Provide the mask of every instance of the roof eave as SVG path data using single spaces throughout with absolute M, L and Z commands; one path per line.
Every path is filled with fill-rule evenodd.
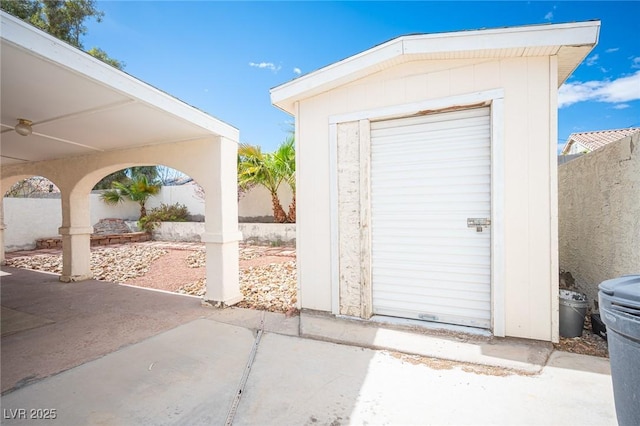
M 591 51 L 598 41 L 600 20 L 574 23 L 540 25 L 432 34 L 404 36 L 392 40 L 271 89 L 271 100 L 274 105 L 291 114 L 296 101 L 315 95 L 355 80 L 374 70 L 380 70 L 397 62 L 399 56 L 403 56 L 408 60 L 419 55 L 439 55 L 447 53 L 458 53 L 457 57 L 464 56 L 465 52 L 476 57 L 479 51 L 485 51 L 487 57 L 500 58 L 509 49 L 522 49 L 518 56 L 530 56 L 528 48 L 543 47 L 557 47 L 555 51 L 559 58 L 560 71 L 558 77 L 558 86 L 562 84 Z
M 198 126 L 216 135 L 238 140 L 239 132 L 236 128 L 215 118 L 208 114 L 124 72 L 113 67 L 29 24 L 5 12 L 0 12 L 0 25 L 2 29 L 1 37 L 3 41 L 60 66 L 82 75 L 110 88 Z

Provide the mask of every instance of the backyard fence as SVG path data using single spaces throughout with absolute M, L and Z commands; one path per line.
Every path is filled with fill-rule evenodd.
M 598 296 L 598 286 L 602 281 L 626 274 L 640 273 L 640 133 L 637 133 L 559 166 L 558 171 L 559 197 L 559 263 L 562 270 L 571 273 L 579 289 L 588 295 L 592 308 Z
M 45 194 L 47 198 L 22 198 L 4 197 L 3 202 L 5 230 L 4 235 L 5 251 L 13 251 L 35 248 L 36 240 L 57 236 L 62 221 L 61 204 L 60 198 L 52 198 L 52 194 Z M 192 220 L 196 222 L 204 222 L 204 200 L 199 196 L 195 185 L 188 184 L 177 186 L 164 186 L 158 195 L 150 198 L 147 203 L 147 211 L 164 204 L 172 204 L 179 203 L 185 205 L 188 209 Z M 273 222 L 272 202 L 269 192 L 261 187 L 256 187 L 243 195 L 238 205 L 239 222 Z M 93 225 L 106 218 L 114 218 L 132 221 L 138 220 L 140 210 L 139 205 L 128 200 L 114 206 L 105 204 L 100 198 L 100 193 L 91 193 L 90 197 L 91 213 L 91 224 Z M 247 238 L 254 238 L 261 241 L 271 233 L 261 228 L 243 227 Z M 279 194 L 283 207 L 286 211 L 292 198 L 291 189 L 284 184 L 280 189 Z M 291 238 L 291 227 L 281 226 L 282 230 L 277 233 L 280 241 L 291 242 L 295 237 L 295 230 Z M 180 230 L 165 233 L 166 237 L 177 238 L 184 231 L 193 241 L 195 230 L 187 230 L 184 225 Z M 162 238 L 162 234 L 157 234 L 158 238 Z

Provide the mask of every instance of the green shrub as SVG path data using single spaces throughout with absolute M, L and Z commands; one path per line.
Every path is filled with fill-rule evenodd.
M 170 205 L 162 203 L 160 207 L 152 209 L 146 216 L 140 219 L 138 223 L 141 229 L 146 232 L 150 232 L 158 226 L 159 222 L 186 222 L 189 215 L 188 208 L 184 205 L 177 203 Z

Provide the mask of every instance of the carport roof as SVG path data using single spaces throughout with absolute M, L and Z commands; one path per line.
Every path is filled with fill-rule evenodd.
M 597 44 L 600 26 L 600 21 L 593 21 L 559 24 L 550 24 L 429 34 L 410 35 L 399 37 L 333 64 L 271 89 L 272 104 L 293 115 L 295 102 L 330 90 L 368 75 L 405 62 L 420 60 L 444 60 L 448 59 L 501 58 L 556 55 L 558 59 L 558 87 L 562 84 Z
M 48 160 L 105 151 L 220 136 L 239 141 L 237 129 L 161 91 L 6 13 L 1 12 L 1 132 L 0 165 Z M 13 131 L 19 117 L 33 122 L 33 133 L 25 138 Z

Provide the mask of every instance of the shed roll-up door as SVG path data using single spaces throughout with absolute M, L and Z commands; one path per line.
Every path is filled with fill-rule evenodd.
M 371 122 L 371 249 L 373 312 L 377 314 L 490 328 L 491 323 L 491 232 L 489 226 L 481 232 L 467 226 L 467 218 L 491 218 L 490 110 L 486 107 L 443 113 L 375 122 Z

